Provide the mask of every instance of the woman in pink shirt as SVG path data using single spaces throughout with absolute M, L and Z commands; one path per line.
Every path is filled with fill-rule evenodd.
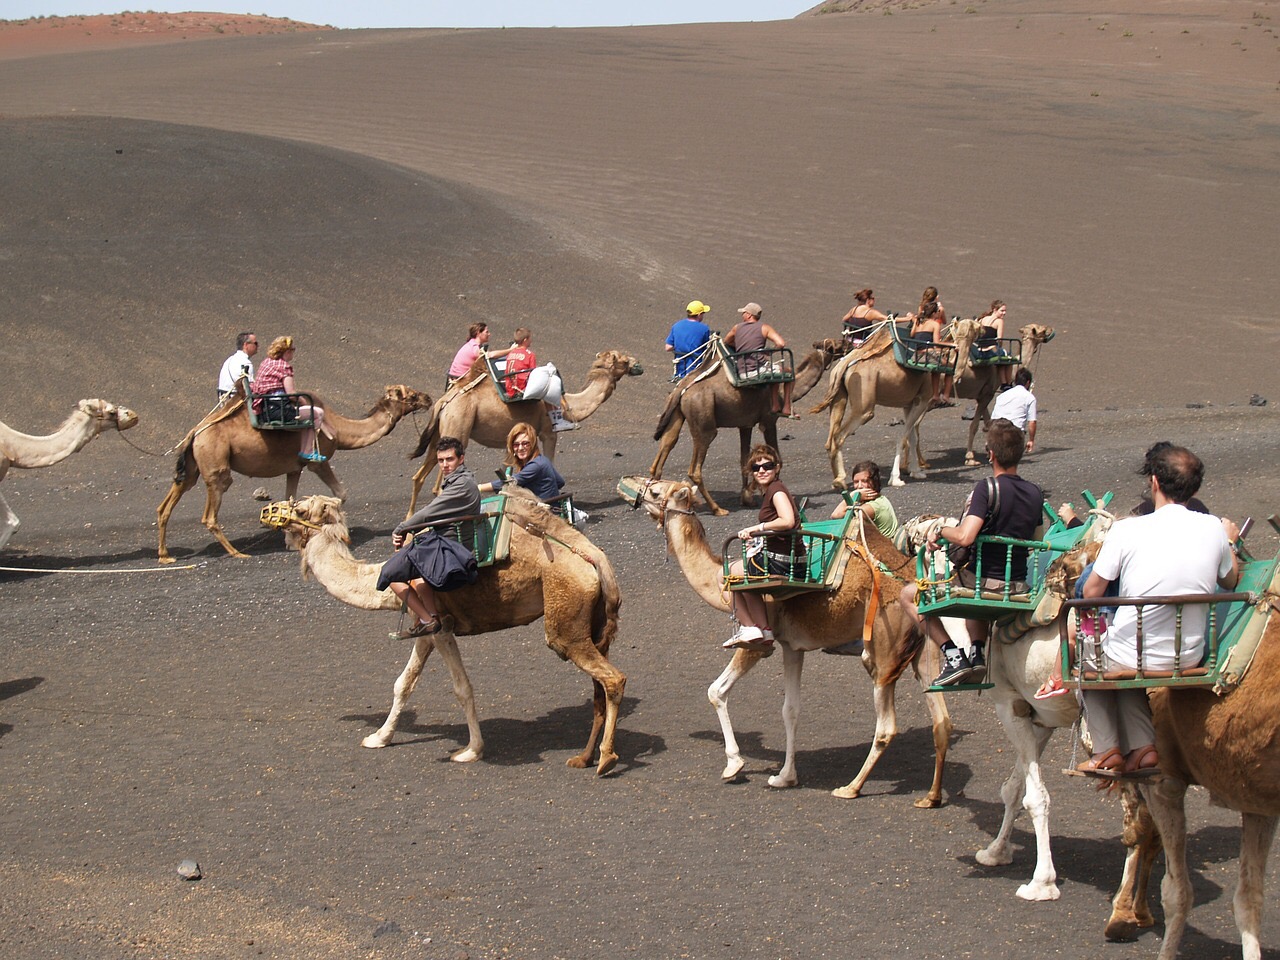
M 468 331 L 469 338 L 456 353 L 448 371 L 446 387 L 450 386 L 469 372 L 476 360 L 483 354 L 493 358 L 504 357 L 510 352 L 510 348 L 497 351 L 485 350 L 491 338 L 491 333 L 486 322 L 471 324 Z

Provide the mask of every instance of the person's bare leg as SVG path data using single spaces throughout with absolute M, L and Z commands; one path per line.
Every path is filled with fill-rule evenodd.
M 432 602 L 429 607 L 421 597 L 418 589 L 418 585 L 426 586 L 425 581 L 417 580 L 410 583 L 397 582 L 391 584 L 391 590 L 421 622 L 426 622 L 438 616 L 431 610 L 434 606 L 433 596 L 428 585 L 427 590 Z

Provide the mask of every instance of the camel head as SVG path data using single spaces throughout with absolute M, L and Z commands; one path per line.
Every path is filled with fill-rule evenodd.
M 116 405 L 100 399 L 83 399 L 78 402 L 77 409 L 95 421 L 96 430 L 100 432 L 110 424 L 114 424 L 119 431 L 127 430 L 137 424 L 139 418 L 135 412 L 125 407 Z
M 848 352 L 848 345 L 843 338 L 825 338 L 813 343 L 814 349 L 822 352 L 824 359 L 824 370 L 837 360 Z
M 592 371 L 602 370 L 607 372 L 612 380 L 616 382 L 624 376 L 638 376 L 643 374 L 643 367 L 635 358 L 613 350 L 606 350 L 598 353 L 592 365 Z
M 260 522 L 266 526 L 284 531 L 286 543 L 289 549 L 302 552 L 315 532 L 324 530 L 344 543 L 350 543 L 350 536 L 340 499 L 330 496 L 314 495 L 299 501 L 279 501 L 268 504 L 260 512 Z
M 692 513 L 699 502 L 695 488 L 690 482 L 655 479 L 642 476 L 627 476 L 620 480 L 617 489 L 622 498 L 636 509 L 643 508 L 660 528 L 667 512 Z
M 1028 364 L 1033 360 L 1042 344 L 1051 341 L 1055 335 L 1055 329 L 1045 325 L 1032 323 L 1019 328 L 1019 333 L 1022 343 L 1022 362 L 1024 366 Z
M 400 411 L 400 416 L 416 411 L 429 409 L 434 402 L 428 394 L 413 389 L 405 385 L 387 385 L 384 389 L 384 401 L 392 409 Z

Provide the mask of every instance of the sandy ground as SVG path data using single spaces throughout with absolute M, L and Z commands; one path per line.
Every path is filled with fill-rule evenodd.
M 1140 451 L 1157 438 L 1186 442 L 1210 464 L 1203 498 L 1226 515 L 1265 517 L 1280 501 L 1272 264 L 1277 237 L 1277 47 L 1270 3 L 1122 5 L 1104 16 L 1085 4 L 1010 1 L 859 12 L 770 24 L 573 31 L 324 31 L 52 54 L 0 61 L 0 252 L 6 293 L 0 328 L 10 340 L 0 420 L 35 434 L 52 430 L 79 396 L 103 396 L 139 410 L 142 424 L 47 470 L 10 473 L 2 491 L 24 522 L 0 560 L 68 574 L 1 573 L 8 627 L 0 683 L 0 948 L 17 957 L 586 957 L 809 957 L 879 955 L 1094 957 L 1119 862 L 1118 809 L 1067 777 L 1050 777 L 1061 901 L 1029 906 L 1013 897 L 1034 863 L 1026 831 L 1012 867 L 987 871 L 972 859 L 996 827 L 1009 755 L 985 697 L 950 697 L 956 728 L 941 811 L 915 811 L 932 759 L 920 693 L 901 684 L 901 733 L 858 802 L 829 797 L 859 766 L 874 729 L 868 685 L 856 662 L 812 656 L 807 670 L 798 791 L 772 792 L 763 783 L 782 757 L 778 657 L 737 692 L 733 710 L 749 763 L 745 784 L 721 785 L 722 745 L 704 689 L 721 668 L 725 621 L 694 598 L 650 525 L 616 501 L 614 482 L 649 465 L 652 429 L 667 389 L 661 339 L 687 299 L 705 299 L 722 330 L 749 298 L 796 344 L 834 333 L 853 287 L 875 286 L 882 306 L 905 310 L 933 282 L 954 314 L 1009 300 L 1011 323 L 1050 322 L 1060 331 L 1038 363 L 1042 448 L 1023 468 L 1057 502 L 1088 487 L 1136 500 Z M 629 677 L 619 773 L 606 781 L 562 766 L 587 735 L 587 681 L 544 650 L 536 627 L 464 642 L 490 749 L 479 765 L 446 762 L 466 735 L 438 664 L 426 674 L 393 750 L 362 751 L 358 740 L 382 719 L 404 651 L 382 639 L 395 618 L 349 610 L 300 577 L 239 477 L 223 505 L 223 524 L 251 561 L 224 559 L 199 524 L 200 489 L 178 505 L 169 542 L 185 571 L 136 573 L 154 561 L 154 510 L 170 480 L 166 451 L 209 406 L 215 373 L 238 329 L 299 337 L 298 376 L 347 414 L 366 410 L 388 382 L 436 391 L 467 323 L 535 328 L 535 346 L 577 385 L 597 349 L 624 348 L 649 366 L 561 446 L 560 461 L 621 577 L 625 620 L 614 658 Z M 1239 953 L 1230 907 L 1238 828 L 1197 794 L 1191 850 L 1198 904 L 1183 955 L 1216 959 Z M 376 559 L 407 500 L 413 422 L 381 443 L 339 457 L 358 554 Z M 955 508 L 979 473 L 960 466 L 965 424 L 935 412 L 925 426 L 934 475 L 891 494 L 901 515 Z M 833 502 L 818 416 L 786 428 L 787 481 L 823 509 Z M 846 446 L 846 456 L 890 459 L 897 432 L 885 410 Z M 734 441 L 723 436 L 708 459 L 712 489 L 731 503 Z M 1262 931 L 1268 957 L 1280 956 L 1280 918 L 1273 909 Z M 185 856 L 200 860 L 207 879 L 184 885 L 173 869 Z M 1071 759 L 1067 736 L 1050 745 L 1050 771 Z M 1149 956 L 1157 935 L 1107 952 Z M 735 527 L 738 515 L 708 523 L 713 542 Z M 1262 525 L 1254 549 L 1274 552 L 1278 538 Z M 498 457 L 478 450 L 472 464 L 488 473 Z

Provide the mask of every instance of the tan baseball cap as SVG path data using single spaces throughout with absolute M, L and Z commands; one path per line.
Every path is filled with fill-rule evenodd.
M 762 316 L 762 308 L 758 303 L 750 302 L 743 307 L 737 312 L 750 314 L 758 319 Z

